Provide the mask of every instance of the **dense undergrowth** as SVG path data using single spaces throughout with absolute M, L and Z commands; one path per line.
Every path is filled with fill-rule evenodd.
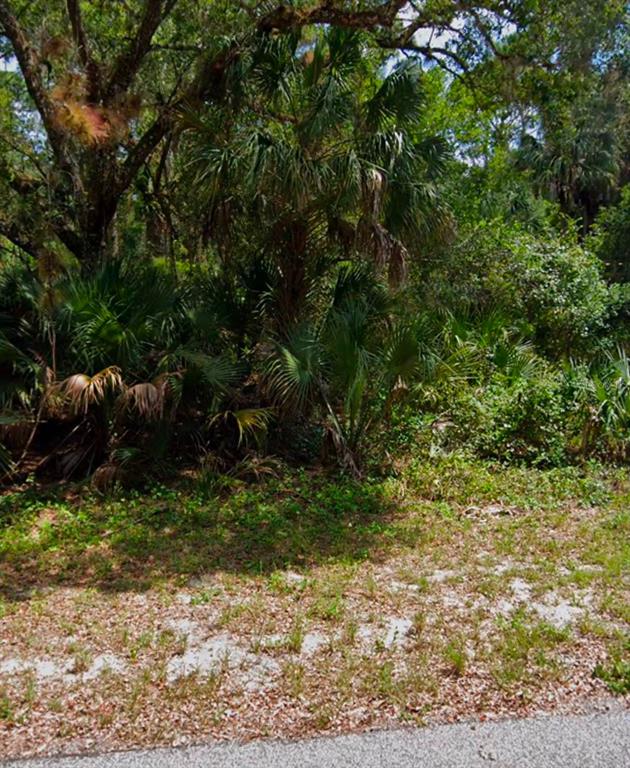
M 579 94 L 556 87 L 559 108 L 539 104 L 539 128 L 524 122 L 496 134 L 495 122 L 520 104 L 472 105 L 463 84 L 415 60 L 393 61 L 361 34 L 332 26 L 308 31 L 313 56 L 301 56 L 300 35 L 254 39 L 235 98 L 200 104 L 197 113 L 181 115 L 176 136 L 147 178 L 139 178 L 98 252 L 83 261 L 58 244 L 42 253 L 8 244 L 0 264 L 0 469 L 4 485 L 36 478 L 90 479 L 98 490 L 167 477 L 173 469 L 196 468 L 209 487 L 227 477 L 260 479 L 280 466 L 335 466 L 353 477 L 385 471 L 406 455 L 442 457 L 463 448 L 480 458 L 516 465 L 558 467 L 595 459 L 624 464 L 630 451 L 630 364 L 628 354 L 628 208 L 623 79 L 609 83 L 618 66 L 613 55 L 602 72 L 594 65 Z M 97 150 L 73 136 L 78 160 Z M 598 105 L 606 103 L 606 124 L 601 126 Z
M 232 267 L 216 271 L 200 266 L 174 274 L 156 264 L 111 263 L 89 278 L 69 273 L 43 282 L 22 259 L 9 260 L 2 268 L 3 433 L 5 482 L 33 472 L 41 476 L 92 477 L 99 488 L 148 474 L 166 476 L 172 456 L 182 466 L 199 467 L 207 479 L 224 474 L 255 477 L 274 471 L 274 455 L 293 464 L 336 463 L 355 476 L 402 453 L 442 455 L 465 446 L 478 456 L 506 462 L 555 467 L 592 458 L 626 461 L 630 434 L 630 368 L 624 338 L 622 286 L 606 284 L 596 257 L 576 243 L 568 246 L 547 231 L 544 242 L 512 233 L 507 256 L 493 235 L 469 254 L 458 245 L 444 254 L 439 276 L 429 268 L 392 293 L 369 265 L 332 264 L 311 280 L 317 299 L 288 330 L 277 330 L 263 290 L 249 284 L 247 276 L 231 296 L 226 285 L 235 279 Z M 448 261 L 466 278 L 447 273 Z M 491 263 L 479 265 L 478 249 Z

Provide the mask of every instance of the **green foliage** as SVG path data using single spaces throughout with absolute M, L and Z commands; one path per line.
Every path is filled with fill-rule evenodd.
M 618 307 L 618 294 L 607 285 L 601 273 L 601 264 L 596 256 L 575 242 L 572 236 L 560 236 L 549 229 L 535 236 L 514 225 L 482 221 L 463 237 L 428 274 L 430 285 L 426 290 L 431 300 L 455 308 L 456 312 L 502 313 L 504 319 L 531 334 L 540 350 L 554 356 L 574 356 L 597 344 L 597 340 L 608 328 L 609 320 Z M 466 280 L 457 279 L 462 273 L 466 274 Z
M 602 210 L 596 220 L 591 242 L 594 250 L 605 265 L 611 280 L 621 283 L 630 283 L 630 186 L 626 186 L 622 191 L 621 198 L 618 203 Z
M 237 567 L 253 574 L 334 559 L 359 562 L 368 556 L 371 544 L 381 535 L 390 504 L 379 483 L 342 480 L 328 481 L 324 476 L 286 470 L 281 477 L 261 476 L 254 485 L 234 477 L 230 489 L 223 487 L 218 495 L 205 489 L 155 486 L 143 493 L 115 491 L 104 497 L 90 493 L 70 502 L 53 493 L 47 497 L 27 493 L 3 495 L 0 500 L 0 556 L 4 561 L 24 564 L 38 553 L 42 569 L 57 559 L 59 578 L 63 581 L 91 566 L 96 579 L 114 582 L 118 577 L 111 569 L 110 554 L 102 556 L 93 545 L 106 538 L 112 554 L 117 553 L 125 563 L 146 562 L 149 553 L 157 567 L 149 578 L 159 579 L 161 574 L 195 574 L 212 561 L 217 567 L 231 570 Z M 31 536 L 34 522 L 44 506 L 55 521 L 40 528 L 37 536 Z M 333 599 L 321 608 L 335 612 L 339 606 Z M 124 566 L 122 577 L 133 577 Z
M 528 319 L 536 329 L 537 339 L 540 345 L 548 350 L 573 356 L 590 343 L 606 329 L 606 324 L 614 304 L 615 297 L 602 278 L 600 263 L 593 255 L 576 244 L 525 238 L 516 242 L 514 263 L 515 283 L 520 287 L 523 303 Z
M 515 2 L 498 14 L 495 1 L 481 0 L 455 14 L 435 2 L 422 11 L 423 30 L 452 29 L 447 55 L 431 33 L 427 45 L 412 54 L 393 3 L 256 5 L 167 3 L 156 16 L 147 9 L 79 7 L 35 2 L 15 16 L 10 0 L 0 10 L 0 54 L 19 63 L 0 77 L 0 190 L 7 201 L 0 216 L 0 447 L 0 470 L 19 480 L 30 464 L 40 473 L 66 477 L 91 476 L 100 490 L 175 465 L 201 466 L 209 492 L 246 478 L 274 475 L 276 461 L 335 463 L 353 476 L 400 461 L 387 447 L 434 456 L 465 449 L 507 463 L 556 466 L 592 455 L 624 461 L 628 458 L 627 389 L 622 368 L 626 349 L 624 248 L 628 202 L 627 46 L 622 3 Z M 47 69 L 25 67 L 24 43 Z
M 453 544 L 470 531 L 470 513 L 488 507 L 501 530 L 496 543 L 503 555 L 512 554 L 515 542 L 530 543 L 534 552 L 544 551 L 547 543 L 540 538 L 541 524 L 555 529 L 564 522 L 579 529 L 587 561 L 605 567 L 617 583 L 627 560 L 628 473 L 590 465 L 546 470 L 500 465 L 453 454 L 449 457 L 411 461 L 398 478 L 364 479 L 360 481 L 287 467 L 276 475 L 263 475 L 252 483 L 235 477 L 212 492 L 190 481 L 183 485 L 154 485 L 142 492 L 115 488 L 105 496 L 74 486 L 68 495 L 63 488 L 28 486 L 0 497 L 0 557 L 6 566 L 5 591 L 21 591 L 45 577 L 52 583 L 80 583 L 111 589 L 145 588 L 171 578 L 214 571 L 271 575 L 279 569 L 299 569 L 328 564 L 350 565 L 404 549 L 434 555 L 437 541 L 446 546 L 445 557 L 451 557 Z M 333 619 L 344 608 L 337 587 L 322 590 L 319 609 Z M 576 540 L 560 535 L 553 553 L 555 564 L 564 568 L 575 555 Z M 575 509 L 601 507 L 602 515 L 576 518 Z M 518 508 L 519 515 L 500 514 Z M 517 629 L 529 634 L 527 623 Z
M 593 368 L 582 382 L 585 399 L 589 407 L 589 416 L 585 423 L 583 435 L 583 448 L 586 452 L 599 450 L 622 460 L 626 458 L 630 442 L 630 361 L 625 350 L 620 348 L 614 353 L 608 353 Z
M 423 498 L 452 507 L 498 503 L 505 506 L 537 511 L 558 509 L 567 504 L 597 505 L 607 503 L 609 496 L 606 479 L 598 474 L 596 465 L 580 468 L 571 466 L 543 469 L 535 469 L 524 466 L 503 466 L 494 462 L 473 460 L 470 456 L 459 452 L 452 452 L 446 456 L 439 456 L 423 459 L 414 459 L 405 470 L 405 480 L 411 490 Z
M 490 383 L 480 403 L 481 417 L 474 432 L 468 434 L 469 441 L 481 454 L 507 462 L 555 465 L 562 464 L 566 457 L 566 437 L 564 433 L 567 417 L 562 395 L 562 384 L 555 376 L 543 375 L 520 379 L 508 386 L 501 380 Z
M 617 695 L 624 696 L 630 692 L 630 662 L 629 658 L 630 648 L 630 638 L 626 638 L 621 639 L 616 650 L 607 663 L 601 663 L 596 666 L 594 671 L 594 675 L 604 681 L 607 685 L 611 692 Z

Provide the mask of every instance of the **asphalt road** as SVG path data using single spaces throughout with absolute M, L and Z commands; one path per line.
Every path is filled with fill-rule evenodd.
M 257 742 L 244 745 L 231 744 L 106 754 L 89 757 L 71 757 L 7 762 L 0 765 L 21 768 L 390 768 L 559 768 L 630 768 L 630 710 L 578 716 L 558 716 L 480 724 L 472 727 L 464 724 L 410 730 L 390 731 L 293 742 Z

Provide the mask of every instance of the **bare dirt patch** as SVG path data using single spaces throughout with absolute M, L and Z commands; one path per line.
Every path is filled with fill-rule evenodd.
M 36 550 L 29 568 L 38 575 L 25 590 L 6 589 L 0 620 L 0 756 L 7 757 L 200 742 L 209 739 L 305 736 L 395 725 L 531 714 L 540 710 L 569 711 L 607 704 L 611 692 L 596 670 L 610 670 L 623 699 L 630 597 L 625 519 L 615 504 L 600 509 L 558 504 L 522 510 L 510 503 L 510 513 L 469 514 L 468 503 L 457 506 L 410 499 L 388 516 L 362 518 L 343 498 L 351 516 L 326 519 L 337 540 L 322 525 L 295 518 L 287 540 L 278 544 L 285 522 L 270 537 L 268 521 L 276 511 L 271 505 L 254 524 L 244 518 L 241 524 L 255 547 L 283 547 L 292 554 L 284 568 L 243 568 L 244 543 L 234 542 L 239 557 L 222 567 L 228 548 L 205 538 L 220 535 L 220 528 L 197 529 L 164 543 L 164 532 L 144 511 L 151 524 L 106 550 L 90 539 L 87 549 L 100 551 L 98 563 L 79 558 L 79 573 L 71 568 L 47 581 L 43 566 L 61 562 L 76 545 L 76 522 L 69 511 L 44 512 L 41 527 L 29 520 L 21 547 L 41 546 L 52 523 L 73 525 L 67 551 Z M 313 535 L 318 557 L 301 554 L 306 529 Z M 121 559 L 120 550 L 132 540 L 134 561 Z M 5 572 L 15 585 L 18 571 L 10 561 Z M 105 540 L 111 538 L 112 521 L 106 521 Z

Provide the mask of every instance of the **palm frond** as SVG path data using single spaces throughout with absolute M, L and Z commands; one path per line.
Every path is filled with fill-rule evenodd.
M 224 392 L 237 381 L 240 366 L 231 359 L 224 355 L 212 356 L 201 352 L 186 350 L 180 350 L 174 355 L 181 358 L 183 362 L 187 364 L 188 368 L 200 376 L 204 383 L 217 392 Z
M 366 105 L 366 122 L 369 127 L 377 130 L 390 123 L 401 125 L 408 123 L 416 118 L 424 102 L 424 93 L 421 80 L 421 70 L 416 61 L 408 60 L 398 65 L 383 81 L 376 93 Z
M 384 352 L 384 372 L 386 380 L 391 384 L 398 382 L 410 383 L 419 370 L 420 364 L 420 347 L 415 330 L 412 326 L 402 325 L 393 329 L 388 339 Z
M 112 395 L 125 388 L 120 369 L 114 365 L 100 371 L 92 376 L 82 373 L 72 375 L 54 387 L 68 399 L 72 408 L 77 412 L 87 413 L 90 406 L 102 404 L 108 395 Z
M 236 425 L 238 433 L 238 445 L 240 446 L 245 439 L 252 438 L 259 444 L 266 434 L 270 423 L 274 416 L 274 411 L 270 408 L 258 407 L 260 408 L 250 408 L 235 410 L 229 410 L 219 414 L 213 418 L 213 422 L 220 420 L 231 422 Z
M 165 397 L 165 392 L 164 379 L 157 385 L 152 382 L 144 382 L 133 385 L 125 389 L 120 398 L 119 404 L 120 410 L 133 411 L 142 417 L 149 420 L 158 419 L 162 417 L 164 411 Z
M 267 365 L 267 381 L 272 396 L 279 406 L 284 409 L 300 411 L 317 399 L 322 371 L 322 346 L 316 334 L 308 327 L 301 327 L 291 332 L 284 344 L 278 344 L 274 353 Z

